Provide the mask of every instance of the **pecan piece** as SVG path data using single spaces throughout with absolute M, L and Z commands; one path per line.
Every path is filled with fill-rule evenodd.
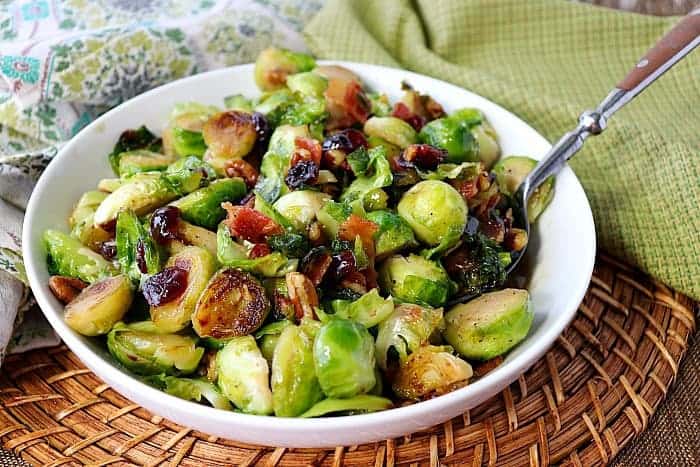
M 319 306 L 319 299 L 315 288 L 313 284 L 304 274 L 297 272 L 291 272 L 286 275 L 286 282 L 289 296 L 294 306 L 296 319 L 300 319 L 304 317 L 312 319 L 316 319 L 315 308 Z
M 65 276 L 50 276 L 48 283 L 50 289 L 56 298 L 64 304 L 71 302 L 88 284 L 79 279 Z

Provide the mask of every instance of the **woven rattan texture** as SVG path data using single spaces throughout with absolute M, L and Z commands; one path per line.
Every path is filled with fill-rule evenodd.
M 486 403 L 428 432 L 362 446 L 340 447 L 333 450 L 262 448 L 216 438 L 184 428 L 140 408 L 101 382 L 65 346 L 9 357 L 0 376 L 0 441 L 3 448 L 19 454 L 32 465 L 226 465 L 362 465 L 502 465 L 515 466 L 560 464 L 578 466 L 592 466 L 608 463 L 634 436 L 644 430 L 675 378 L 694 326 L 693 302 L 606 256 L 600 256 L 587 294 L 576 317 L 545 357 L 503 392 Z

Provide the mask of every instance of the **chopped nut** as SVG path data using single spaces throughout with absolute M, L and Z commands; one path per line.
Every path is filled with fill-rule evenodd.
M 56 298 L 63 303 L 66 304 L 72 301 L 88 284 L 76 278 L 61 276 L 51 276 L 48 283 L 50 289 Z
M 235 160 L 229 160 L 225 162 L 224 169 L 227 176 L 231 178 L 235 177 L 239 177 L 243 179 L 249 189 L 254 187 L 258 179 L 259 175 L 258 171 L 256 170 L 254 166 L 242 159 L 237 159 Z
M 313 284 L 304 274 L 296 272 L 292 272 L 286 274 L 286 282 L 289 296 L 295 308 L 295 315 L 299 320 L 303 317 L 315 319 L 315 312 L 314 308 L 319 306 L 319 299 L 315 288 Z

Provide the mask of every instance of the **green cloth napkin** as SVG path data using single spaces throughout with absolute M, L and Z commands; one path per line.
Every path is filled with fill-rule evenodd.
M 552 142 L 575 126 L 578 115 L 585 109 L 595 107 L 636 62 L 679 19 L 643 16 L 557 0 L 383 0 L 330 0 L 304 30 L 308 46 L 318 57 L 375 63 L 401 67 L 449 81 L 484 96 L 517 114 Z M 571 165 L 582 182 L 593 209 L 600 248 L 643 269 L 661 281 L 700 300 L 700 54 L 697 50 L 611 119 L 605 134 L 588 140 Z

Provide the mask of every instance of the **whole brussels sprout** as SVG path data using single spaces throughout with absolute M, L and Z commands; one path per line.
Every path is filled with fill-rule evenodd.
M 407 257 L 396 255 L 385 260 L 380 267 L 378 280 L 383 290 L 401 301 L 435 307 L 442 306 L 447 300 L 454 287 L 447 273 L 439 264 L 412 253 Z
M 377 257 L 381 259 L 404 249 L 414 247 L 418 245 L 413 232 L 409 224 L 398 215 L 391 211 L 385 210 L 378 210 L 367 213 L 367 218 L 379 226 L 379 230 L 375 235 L 375 245 Z
M 523 289 L 506 289 L 484 294 L 466 303 L 455 306 L 445 316 L 446 325 L 443 334 L 445 340 L 466 358 L 480 360 L 488 360 L 506 352 L 525 338 L 531 326 L 534 316 L 528 291 Z
M 395 308 L 394 312 L 385 320 L 379 324 L 375 347 L 376 358 L 380 368 L 387 370 L 391 363 L 392 356 L 397 356 L 400 364 L 405 363 L 409 355 L 430 340 L 443 326 L 443 312 L 442 308 L 437 309 L 427 308 L 412 304 L 401 304 Z
M 457 121 L 447 117 L 443 117 L 432 121 L 426 124 L 421 130 L 418 136 L 418 140 L 422 143 L 431 145 L 446 150 L 448 154 L 447 162 L 459 163 L 467 161 L 478 161 L 478 146 L 474 137 L 471 132 Z
M 68 303 L 64 310 L 64 318 L 68 326 L 83 335 L 90 336 L 105 334 L 111 330 L 114 324 L 121 320 L 129 309 L 133 299 L 133 290 L 129 279 L 124 275 L 110 277 L 94 283 L 82 290 L 78 296 Z
M 60 231 L 50 229 L 44 232 L 43 239 L 48 256 L 48 268 L 51 275 L 59 275 L 77 278 L 87 283 L 91 283 L 103 278 L 116 274 L 115 268 L 101 256 L 82 244 L 76 239 Z
M 368 136 L 380 138 L 403 149 L 412 144 L 416 143 L 418 139 L 418 135 L 412 126 L 399 118 L 393 117 L 375 117 L 370 118 L 365 122 L 363 130 Z
M 303 72 L 287 76 L 286 84 L 292 92 L 296 92 L 304 96 L 311 96 L 313 97 L 322 98 L 324 92 L 328 86 L 328 79 L 314 72 Z
M 465 361 L 451 354 L 452 348 L 448 346 L 437 346 L 427 345 L 419 348 L 409 356 L 405 363 L 401 365 L 392 386 L 395 393 L 403 399 L 418 400 L 428 397 L 438 396 L 452 391 L 467 384 L 473 373 L 471 366 Z
M 269 367 L 257 346 L 253 336 L 241 336 L 232 339 L 216 354 L 217 384 L 224 394 L 237 408 L 246 413 L 265 415 L 271 414 L 273 410 L 272 394 L 269 384 Z
M 441 181 L 433 180 L 425 180 L 415 185 L 403 195 L 397 206 L 397 212 L 412 228 L 419 240 L 429 245 L 434 246 L 440 245 L 446 248 L 455 245 L 466 226 L 468 210 L 465 202 L 461 195 L 450 185 Z
M 199 298 L 192 319 L 193 328 L 200 337 L 228 338 L 242 336 L 255 332 L 262 324 L 270 311 L 270 302 L 261 283 L 253 276 L 240 270 L 231 268 L 225 268 L 218 271 L 211 279 Z
M 315 60 L 309 55 L 288 50 L 270 47 L 264 50 L 259 54 L 256 60 L 254 73 L 255 81 L 259 88 L 264 91 L 270 91 L 282 88 L 284 87 L 288 76 L 294 74 L 311 70 L 315 67 Z
M 335 413 L 338 414 L 342 413 L 348 415 L 366 413 L 390 409 L 394 406 L 391 400 L 375 395 L 362 394 L 350 398 L 336 399 L 325 399 L 317 403 L 305 412 L 299 416 L 302 418 L 310 418 L 319 417 Z
M 292 223 L 293 227 L 298 231 L 304 232 L 316 219 L 317 214 L 326 203 L 333 198 L 328 195 L 321 192 L 309 190 L 298 190 L 289 193 L 279 198 L 273 205 L 278 212 Z
M 210 230 L 215 230 L 220 221 L 225 217 L 225 210 L 220 206 L 224 202 L 235 202 L 244 196 L 247 190 L 245 183 L 239 178 L 227 178 L 214 181 L 209 185 L 199 189 L 171 203 L 171 205 L 177 207 L 180 211 L 182 218 L 187 221 Z
M 204 353 L 204 348 L 196 346 L 196 340 L 191 337 L 173 334 L 154 333 L 140 330 L 138 325 L 126 325 L 122 323 L 117 323 L 107 337 L 107 348 L 116 360 L 129 370 L 141 375 L 154 375 L 162 373 L 170 375 L 183 375 L 193 373 L 196 369 Z
M 324 393 L 330 398 L 347 398 L 368 392 L 375 386 L 376 382 L 374 370 L 375 366 L 375 361 L 372 337 L 363 325 L 348 320 L 340 319 L 332 319 L 321 327 L 316 336 L 313 349 L 316 374 Z
M 284 328 L 277 341 L 273 356 L 271 371 L 271 381 L 273 404 L 275 416 L 294 417 L 303 413 L 324 397 L 315 370 L 313 349 L 315 328 L 310 326 L 296 326 L 292 325 Z
M 217 266 L 215 258 L 205 249 L 195 246 L 188 246 L 169 258 L 166 264 L 166 268 L 176 268 L 187 272 L 186 277 L 186 288 L 176 299 L 168 302 L 150 307 L 150 317 L 156 325 L 167 332 L 175 332 L 181 330 L 189 324 L 197 302 L 212 275 L 215 273 Z
M 508 196 L 512 196 L 517 190 L 524 179 L 534 168 L 537 164 L 537 160 L 524 156 L 510 156 L 499 161 L 493 169 L 500 191 Z M 554 177 L 550 176 L 533 193 L 528 201 L 527 209 L 529 222 L 534 222 L 544 210 L 551 201 L 554 194 Z

